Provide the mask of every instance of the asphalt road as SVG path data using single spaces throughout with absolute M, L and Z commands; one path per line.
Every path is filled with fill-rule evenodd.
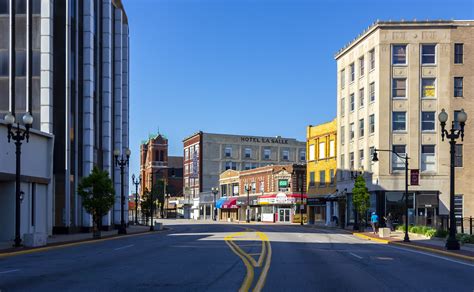
M 157 291 L 231 291 L 260 289 L 267 291 L 474 291 L 474 265 L 442 257 L 366 241 L 347 234 L 291 225 L 249 225 L 192 223 L 187 221 L 170 221 L 164 223 L 171 228 L 164 232 L 142 235 L 54 249 L 28 254 L 0 258 L 0 291 L 134 291 L 138 290 Z

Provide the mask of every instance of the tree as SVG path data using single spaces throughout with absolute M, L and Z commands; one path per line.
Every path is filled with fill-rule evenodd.
M 160 214 L 163 219 L 163 213 L 165 197 L 165 183 L 163 179 L 162 179 L 155 181 L 153 188 L 153 195 L 155 203 L 154 207 L 155 205 L 156 207 L 156 202 L 157 200 L 160 207 Z
M 94 238 L 101 238 L 102 217 L 107 214 L 114 204 L 115 198 L 115 193 L 112 182 L 107 171 L 103 171 L 96 167 L 94 167 L 90 175 L 82 179 L 78 186 L 78 193 L 82 198 L 82 205 L 86 211 L 93 216 L 94 228 Z
M 366 213 L 370 206 L 370 196 L 364 179 L 363 176 L 357 176 L 356 180 L 355 181 L 353 191 L 352 189 L 353 195 L 353 202 L 357 213 L 360 220 L 365 220 L 365 217 Z
M 146 224 L 148 221 L 149 216 L 150 218 L 151 212 L 151 206 L 152 204 L 151 199 L 151 195 L 150 191 L 146 188 L 145 189 L 142 196 L 142 200 L 140 205 L 142 214 L 145 218 Z

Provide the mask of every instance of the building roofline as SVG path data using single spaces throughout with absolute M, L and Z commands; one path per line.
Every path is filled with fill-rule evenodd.
M 374 22 L 361 33 L 338 51 L 333 55 L 336 60 L 338 59 L 363 40 L 365 39 L 378 29 L 387 28 L 410 28 L 423 26 L 430 27 L 428 26 L 439 27 L 455 27 L 463 25 L 463 23 L 468 26 L 474 25 L 474 20 L 438 20 L 418 20 L 404 21 L 406 20 L 394 21 L 390 20 L 388 21 L 384 21 L 378 20 Z
M 123 5 L 122 0 L 112 0 L 112 4 L 117 8 L 122 10 L 123 14 L 124 17 L 123 22 L 128 25 L 128 17 Z
M 290 140 L 298 142 L 305 143 L 304 141 L 300 141 L 295 138 L 291 138 L 279 136 L 269 136 L 259 135 L 261 136 L 256 135 L 252 135 L 234 134 L 217 133 L 213 133 L 207 132 L 199 131 L 195 133 L 188 136 L 184 138 L 182 142 L 185 142 L 190 139 L 193 138 L 198 135 L 203 135 L 203 134 L 219 136 L 228 136 L 243 137 L 262 138 L 268 138 L 283 139 Z

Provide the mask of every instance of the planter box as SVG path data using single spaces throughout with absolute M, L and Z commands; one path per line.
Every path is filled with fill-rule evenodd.
M 379 237 L 384 238 L 389 238 L 390 236 L 391 231 L 390 228 L 379 228 Z
M 34 247 L 45 246 L 47 243 L 47 234 L 45 233 L 30 233 L 28 234 L 24 234 L 24 246 L 29 247 Z

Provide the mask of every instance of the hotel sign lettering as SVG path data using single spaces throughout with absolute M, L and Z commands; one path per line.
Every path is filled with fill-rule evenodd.
M 263 143 L 270 144 L 268 143 L 275 144 L 288 144 L 288 139 L 278 138 L 274 138 L 256 137 L 241 137 L 241 142 L 248 142 L 259 143 Z

